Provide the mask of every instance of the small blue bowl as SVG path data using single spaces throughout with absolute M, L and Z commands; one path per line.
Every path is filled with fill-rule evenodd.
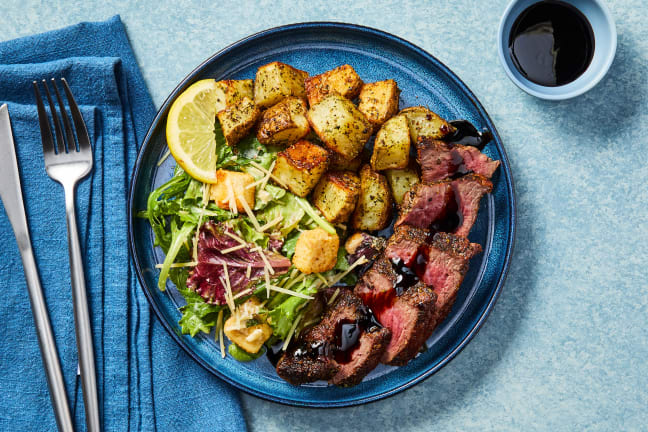
M 508 6 L 501 19 L 498 35 L 498 48 L 500 60 L 504 69 L 508 76 L 516 85 L 529 94 L 547 100 L 563 100 L 573 98 L 586 92 L 595 86 L 605 75 L 611 66 L 616 52 L 617 36 L 614 20 L 607 6 L 601 0 L 562 0 L 578 9 L 587 19 L 590 23 L 594 34 L 595 44 L 594 55 L 590 64 L 583 74 L 573 81 L 565 85 L 554 87 L 543 86 L 530 81 L 519 72 L 512 61 L 508 47 L 511 28 L 516 20 L 524 10 L 541 0 L 513 0 Z

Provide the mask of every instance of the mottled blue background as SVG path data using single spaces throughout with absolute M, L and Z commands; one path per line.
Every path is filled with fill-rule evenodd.
M 252 431 L 318 430 L 398 430 L 419 431 L 442 430 L 646 430 L 648 426 L 648 270 L 648 137 L 648 14 L 644 0 L 608 1 L 619 32 L 617 57 L 607 77 L 594 90 L 574 100 L 556 103 L 540 101 L 523 93 L 506 78 L 497 58 L 496 39 L 498 22 L 507 0 L 391 2 L 361 0 L 352 2 L 290 1 L 195 2 L 182 0 L 166 3 L 156 1 L 48 2 L 3 0 L 0 6 L 0 41 L 89 20 L 103 20 L 119 12 L 126 26 L 148 86 L 158 107 L 179 81 L 198 64 L 219 49 L 251 33 L 277 25 L 306 21 L 326 20 L 350 22 L 375 27 L 401 36 L 429 51 L 456 72 L 475 93 L 496 123 L 511 162 L 518 200 L 518 235 L 510 274 L 499 301 L 480 333 L 457 358 L 432 378 L 393 398 L 361 407 L 330 410 L 313 410 L 285 407 L 244 395 L 245 414 Z

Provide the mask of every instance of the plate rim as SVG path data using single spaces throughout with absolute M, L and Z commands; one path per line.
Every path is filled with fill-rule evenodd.
M 341 22 L 325 21 L 311 21 L 277 26 L 254 33 L 228 45 L 206 59 L 183 78 L 164 101 L 152 121 L 142 141 L 133 167 L 129 185 L 127 209 L 128 225 L 128 240 L 131 259 L 136 271 L 138 282 L 158 320 L 171 336 L 174 341 L 196 362 L 216 377 L 242 391 L 265 400 L 289 406 L 316 408 L 336 408 L 361 405 L 384 399 L 399 393 L 429 378 L 455 358 L 477 334 L 490 314 L 500 295 L 508 274 L 516 239 L 517 209 L 514 182 L 509 160 L 498 132 L 492 120 L 478 99 L 463 81 L 441 61 L 420 47 L 400 37 L 385 31 L 362 25 Z M 253 40 L 280 33 L 303 28 L 314 29 L 337 29 L 366 34 L 401 45 L 415 52 L 440 70 L 463 91 L 474 107 L 484 118 L 502 155 L 502 165 L 508 180 L 506 188 L 509 201 L 510 220 L 503 263 L 492 294 L 483 312 L 472 328 L 445 357 L 432 367 L 414 378 L 408 380 L 393 388 L 375 394 L 338 402 L 327 402 L 299 401 L 271 395 L 239 383 L 208 364 L 189 348 L 166 320 L 162 319 L 162 315 L 146 285 L 135 244 L 133 223 L 135 215 L 133 205 L 136 179 L 140 171 L 145 145 L 150 139 L 177 94 L 202 71 L 205 66 L 222 56 Z

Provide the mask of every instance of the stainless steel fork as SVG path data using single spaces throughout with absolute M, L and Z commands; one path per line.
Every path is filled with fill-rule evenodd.
M 91 432 L 100 432 L 100 422 L 93 343 L 90 317 L 81 252 L 76 219 L 75 204 L 75 189 L 78 182 L 89 174 L 93 166 L 93 155 L 90 141 L 84 121 L 66 80 L 61 79 L 72 117 L 77 140 L 65 108 L 56 80 L 52 77 L 51 81 L 58 103 L 63 125 L 62 127 L 46 80 L 42 80 L 54 125 L 56 139 L 53 138 L 50 124 L 37 81 L 32 82 L 36 96 L 43 148 L 46 172 L 54 180 L 60 183 L 64 188 L 70 264 L 77 348 L 78 350 L 87 428 Z

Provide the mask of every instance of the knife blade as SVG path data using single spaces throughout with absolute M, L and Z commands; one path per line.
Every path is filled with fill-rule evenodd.
M 43 363 L 45 370 L 51 399 L 57 424 L 60 431 L 74 431 L 73 422 L 71 416 L 58 354 L 32 248 L 23 199 L 17 159 L 7 104 L 0 106 L 0 164 L 0 198 L 3 204 L 9 220 L 12 226 L 21 256 L 28 289 L 32 312 L 36 328 Z

